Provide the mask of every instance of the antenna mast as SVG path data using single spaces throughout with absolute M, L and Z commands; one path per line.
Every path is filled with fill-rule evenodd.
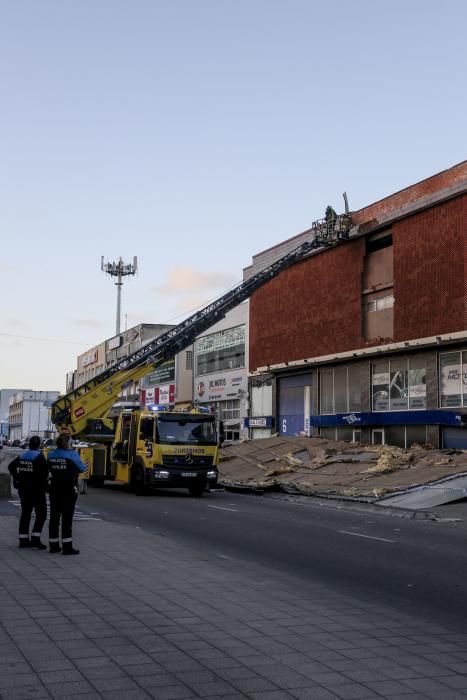
M 122 277 L 135 275 L 137 270 L 137 257 L 134 255 L 133 263 L 125 264 L 120 256 L 118 262 L 108 262 L 104 263 L 104 256 L 101 257 L 101 270 L 112 277 L 118 278 L 115 284 L 117 287 L 117 301 L 116 324 L 116 335 L 120 334 L 121 301 L 121 289 L 123 284 Z

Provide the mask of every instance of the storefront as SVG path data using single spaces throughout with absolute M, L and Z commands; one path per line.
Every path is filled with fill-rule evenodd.
M 392 356 L 387 358 L 356 362 L 349 365 L 319 370 L 319 411 L 310 418 L 311 424 L 324 438 L 367 442 L 371 444 L 388 444 L 406 448 L 414 444 L 430 444 L 435 447 L 453 447 L 467 449 L 467 350 L 450 350 L 439 352 L 433 348 L 427 348 L 426 352 Z
M 248 383 L 247 360 L 247 335 L 246 322 L 239 323 L 247 318 L 248 305 L 242 304 L 227 315 L 225 319 L 214 326 L 214 332 L 197 338 L 194 348 L 195 364 L 193 386 L 193 398 L 195 403 L 209 408 L 216 418 L 223 421 L 226 441 L 235 441 L 249 434 L 243 420 L 247 417 Z M 232 325 L 235 321 L 239 325 Z

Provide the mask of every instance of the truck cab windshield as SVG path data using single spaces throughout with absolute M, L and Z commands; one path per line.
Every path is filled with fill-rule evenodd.
M 187 444 L 210 445 L 216 445 L 217 441 L 216 428 L 214 420 L 206 420 L 206 417 L 201 418 L 191 417 L 167 420 L 166 418 L 159 417 L 157 424 L 157 442 L 161 444 Z

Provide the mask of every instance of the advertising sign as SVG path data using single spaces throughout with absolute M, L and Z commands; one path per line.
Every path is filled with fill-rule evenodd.
M 98 358 L 98 351 L 99 350 L 95 349 L 83 357 L 82 362 L 82 366 L 83 368 L 88 366 L 97 362 Z
M 163 363 L 152 372 L 145 378 L 145 386 L 153 386 L 163 384 L 171 383 L 175 381 L 175 358 Z
M 167 405 L 173 404 L 175 401 L 175 384 L 168 384 L 166 385 L 162 385 L 154 389 L 154 403 L 158 404 Z
M 444 354 L 440 356 L 441 404 L 444 407 L 452 407 L 462 405 L 462 387 L 466 380 L 466 376 L 462 371 L 460 359 L 460 353 L 455 352 Z
M 380 372 L 378 373 L 374 372 L 372 377 L 373 399 L 373 409 L 376 411 L 383 411 L 389 409 L 389 372 Z
M 143 389 L 141 392 L 141 404 L 144 406 L 148 406 L 155 403 L 154 389 L 148 388 L 147 389 Z
M 195 382 L 195 394 L 196 398 L 202 401 L 214 401 L 238 398 L 246 393 L 247 387 L 247 381 L 246 372 L 233 371 L 229 372 L 218 373 L 203 377 L 202 380 Z
M 245 343 L 246 332 L 245 329 L 245 325 L 227 329 L 198 339 L 196 342 L 196 352 L 198 355 L 220 350 L 231 347 L 234 347 Z
M 119 348 L 122 343 L 123 339 L 122 336 L 116 336 L 108 341 L 108 350 L 116 349 Z

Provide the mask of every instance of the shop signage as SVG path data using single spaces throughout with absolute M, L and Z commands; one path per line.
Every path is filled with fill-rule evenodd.
M 467 414 L 463 415 L 456 411 L 451 411 L 439 409 L 432 410 L 402 411 L 368 412 L 355 412 L 342 414 L 326 415 L 313 415 L 309 418 L 312 426 L 339 426 L 348 425 L 357 427 L 364 426 L 407 425 L 447 425 L 463 427 L 467 421 Z
M 227 329 L 199 338 L 196 342 L 196 355 L 213 352 L 240 345 L 245 343 L 245 325 Z
M 95 363 L 98 359 L 98 351 L 97 349 L 92 351 L 83 357 L 82 364 L 83 368 Z
M 162 384 L 173 383 L 175 380 L 175 358 L 163 363 L 147 376 L 145 380 L 145 386 L 153 386 Z
M 147 406 L 151 405 L 155 403 L 154 394 L 154 389 L 152 388 L 141 389 L 141 405 L 146 406 Z
M 256 417 L 244 418 L 244 428 L 271 428 L 273 425 L 273 416 L 264 416 L 262 417 Z
M 195 382 L 196 390 L 196 398 L 205 401 L 211 401 L 224 400 L 241 397 L 246 393 L 247 387 L 247 381 L 246 372 L 233 371 L 204 376 L 202 380 Z
M 166 385 L 162 385 L 154 389 L 154 403 L 158 404 L 167 405 L 173 404 L 175 401 L 175 384 L 168 384 Z
M 116 349 L 121 346 L 123 340 L 122 336 L 118 336 L 113 338 L 108 341 L 108 350 L 111 350 Z

